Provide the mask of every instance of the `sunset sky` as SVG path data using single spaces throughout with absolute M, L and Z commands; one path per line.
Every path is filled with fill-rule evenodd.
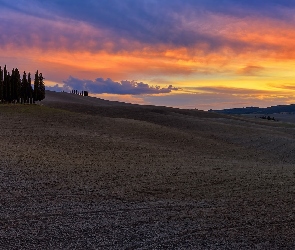
M 295 103 L 295 1 L 287 0 L 130 0 L 0 0 L 0 66 L 6 65 L 10 71 L 16 67 L 20 70 L 34 73 L 37 69 L 43 73 L 47 89 L 58 91 L 76 89 L 90 91 L 90 95 L 112 100 L 119 100 L 133 103 L 163 105 L 183 108 L 212 109 L 253 106 L 267 107 L 271 105 Z

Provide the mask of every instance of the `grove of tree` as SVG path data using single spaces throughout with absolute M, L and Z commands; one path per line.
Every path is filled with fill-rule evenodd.
M 19 70 L 16 68 L 12 70 L 11 74 L 7 71 L 6 64 L 3 70 L 0 65 L 0 103 L 29 103 L 31 104 L 44 99 L 45 97 L 45 89 L 44 78 L 42 74 L 37 70 L 35 74 L 33 88 L 32 85 L 31 73 L 26 74 L 25 71 L 21 77 Z

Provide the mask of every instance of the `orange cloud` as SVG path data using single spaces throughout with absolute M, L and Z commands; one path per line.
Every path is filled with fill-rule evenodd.
M 252 65 L 248 65 L 248 66 L 242 68 L 238 70 L 238 74 L 251 76 L 256 75 L 260 73 L 264 70 L 264 67 Z

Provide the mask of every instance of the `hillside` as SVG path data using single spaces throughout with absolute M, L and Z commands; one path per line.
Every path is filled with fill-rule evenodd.
M 295 112 L 295 104 L 290 104 L 292 105 L 280 105 L 263 108 L 255 107 L 236 108 L 220 110 L 211 110 L 211 111 L 216 113 L 231 114 L 273 114 L 286 113 L 290 113 L 294 114 Z
M 193 110 L 185 110 L 162 107 L 133 105 L 64 93 L 47 92 L 45 100 L 39 105 L 0 105 L 1 165 L 0 169 L 1 183 L 1 229 L 0 247 L 8 249 L 147 249 L 163 248 L 174 249 L 219 249 L 232 248 L 291 249 L 295 247 L 294 197 L 295 157 L 295 124 L 271 121 Z

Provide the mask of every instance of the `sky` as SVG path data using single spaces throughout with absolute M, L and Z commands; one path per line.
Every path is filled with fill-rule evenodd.
M 269 0 L 265 1 L 249 0 L 49 0 L 0 0 L 0 65 L 33 73 L 37 70 L 43 73 L 47 89 L 56 91 L 87 90 L 90 95 L 106 99 L 142 104 L 162 105 L 174 107 L 205 110 L 255 106 L 264 107 L 281 104 L 291 104 L 295 102 L 295 0 Z

